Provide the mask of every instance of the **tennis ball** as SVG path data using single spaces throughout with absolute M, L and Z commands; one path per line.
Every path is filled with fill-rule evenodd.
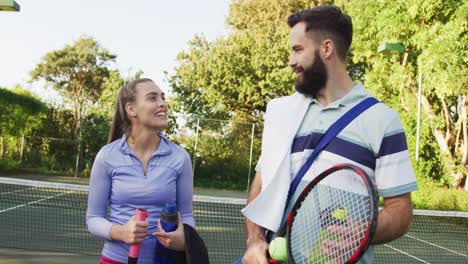
M 280 261 L 285 261 L 288 259 L 287 252 L 287 242 L 285 238 L 283 237 L 277 237 L 269 243 L 269 253 L 272 259 Z
M 348 211 L 347 209 L 341 208 L 339 209 L 337 209 L 332 212 L 331 215 L 335 218 L 339 220 L 343 221 L 347 219 Z

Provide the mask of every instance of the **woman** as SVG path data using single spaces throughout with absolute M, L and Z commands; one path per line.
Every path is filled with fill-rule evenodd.
M 185 244 L 183 223 L 194 226 L 192 203 L 193 189 L 193 180 L 190 157 L 184 149 L 165 138 L 161 131 L 168 127 L 167 107 L 164 93 L 152 80 L 143 78 L 129 82 L 119 92 L 115 113 L 109 135 L 109 144 L 103 147 L 96 156 L 91 173 L 86 220 L 89 231 L 93 234 L 106 240 L 102 252 L 100 263 L 126 263 L 130 245 L 141 243 L 139 263 L 154 263 L 156 238 L 167 248 L 177 251 L 185 251 Z M 169 202 L 175 203 L 180 213 L 179 225 L 176 231 L 167 234 L 157 226 L 162 208 Z M 134 217 L 137 207 L 149 211 L 149 216 L 146 221 L 136 221 Z

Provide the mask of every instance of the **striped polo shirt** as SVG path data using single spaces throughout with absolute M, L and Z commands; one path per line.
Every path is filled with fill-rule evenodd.
M 373 179 L 380 197 L 391 197 L 407 193 L 417 189 L 416 179 L 411 162 L 404 131 L 401 122 L 397 113 L 383 103 L 378 103 L 361 114 L 339 133 L 321 153 L 317 158 L 300 183 L 298 190 L 302 190 L 313 178 L 325 170 L 339 163 L 349 163 L 360 167 Z M 366 98 L 371 96 L 360 82 L 346 96 L 324 107 L 314 98 L 295 136 L 291 150 L 291 178 L 293 179 L 312 152 L 318 143 L 321 137 L 333 123 L 354 106 Z M 373 263 L 373 248 L 372 245 L 358 263 Z
M 401 122 L 397 113 L 383 103 L 379 103 L 362 113 L 340 132 L 321 153 L 314 162 L 302 180 L 308 182 L 325 170 L 339 163 L 349 163 L 360 167 L 373 179 L 380 197 L 391 197 L 407 193 L 417 189 L 416 180 L 407 145 L 406 138 Z M 360 82 L 346 96 L 324 107 L 314 98 L 295 136 L 291 149 L 291 178 L 295 177 L 300 169 L 312 152 L 322 136 L 333 123 L 349 110 L 364 99 L 371 96 Z
M 410 158 L 405 135 L 401 122 L 397 113 L 383 103 L 378 103 L 359 115 L 339 133 L 319 155 L 302 179 L 291 201 L 295 201 L 301 190 L 320 173 L 333 166 L 342 163 L 354 164 L 364 170 L 374 182 L 380 197 L 390 197 L 408 193 L 417 189 L 416 179 Z M 324 107 L 315 98 L 311 103 L 294 138 L 291 149 L 291 170 L 290 174 L 291 180 L 295 177 L 304 163 L 311 154 L 321 138 L 331 125 L 350 109 L 366 98 L 371 96 L 364 87 L 362 83 L 358 83 L 346 96 Z M 372 263 L 373 255 L 372 245 L 358 263 Z M 260 162 L 255 170 L 261 172 Z

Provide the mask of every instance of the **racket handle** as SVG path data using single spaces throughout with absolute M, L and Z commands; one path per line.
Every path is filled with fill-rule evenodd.
M 140 244 L 132 244 L 130 247 L 130 248 L 128 256 L 128 263 L 131 264 L 137 263 L 138 255 L 139 257 L 140 248 Z M 138 208 L 136 211 L 136 220 L 139 221 L 145 221 L 149 214 L 146 210 Z
M 274 259 L 269 256 L 269 255 L 268 253 L 267 260 L 268 258 L 268 263 L 273 264 L 277 264 L 282 263 L 281 261 L 277 260 Z

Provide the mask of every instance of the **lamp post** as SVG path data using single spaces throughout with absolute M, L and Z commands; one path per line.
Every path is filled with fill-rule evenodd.
M 20 6 L 16 1 L 12 0 L 0 0 L 0 11 L 6 11 L 19 12 L 20 10 Z
M 419 159 L 419 152 L 420 134 L 420 130 L 421 108 L 422 86 L 422 74 L 420 68 L 422 68 L 418 65 L 418 92 L 417 99 L 418 97 L 417 118 L 417 123 L 416 140 L 416 144 L 415 157 L 417 163 Z M 383 43 L 378 47 L 377 52 L 380 53 L 393 52 L 397 52 L 399 53 L 404 52 L 404 46 L 403 44 L 395 43 Z
M 421 111 L 421 107 L 422 87 L 422 74 L 418 67 L 419 76 L 418 77 L 418 98 L 417 117 L 417 122 L 416 141 L 416 147 L 415 154 L 416 162 L 418 162 L 419 158 L 419 152 L 420 132 L 420 123 Z

